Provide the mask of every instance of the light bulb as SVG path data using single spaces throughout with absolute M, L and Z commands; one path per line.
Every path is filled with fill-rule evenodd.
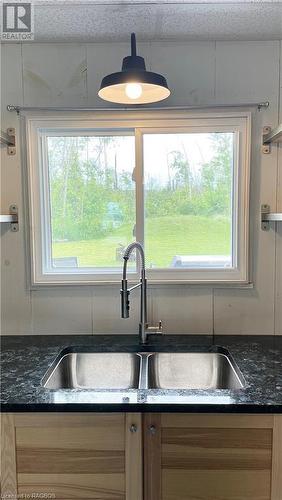
M 125 88 L 125 92 L 128 98 L 133 99 L 138 99 L 142 94 L 142 86 L 138 83 L 128 83 Z

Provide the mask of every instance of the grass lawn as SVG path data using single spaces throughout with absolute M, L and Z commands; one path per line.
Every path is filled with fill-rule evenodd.
M 145 228 L 146 240 L 146 266 L 168 267 L 174 255 L 229 255 L 231 246 L 230 221 L 226 218 L 185 215 L 174 217 L 163 217 L 147 219 Z M 121 267 L 121 262 L 116 259 L 116 250 L 120 244 L 124 246 L 134 240 L 131 226 L 124 225 L 105 238 L 81 241 L 57 242 L 53 244 L 53 258 L 77 256 L 80 267 L 102 267 L 106 266 L 115 267 Z

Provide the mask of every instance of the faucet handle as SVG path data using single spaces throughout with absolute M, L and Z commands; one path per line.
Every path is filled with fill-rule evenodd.
M 147 326 L 146 331 L 147 329 L 148 333 L 158 333 L 162 334 L 163 333 L 163 329 L 162 322 L 161 320 L 159 321 L 157 326 Z

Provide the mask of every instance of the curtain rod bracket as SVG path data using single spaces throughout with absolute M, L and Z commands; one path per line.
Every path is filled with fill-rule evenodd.
M 265 102 L 260 103 L 257 105 L 258 111 L 261 111 L 262 109 L 266 109 L 270 106 L 270 102 L 269 101 L 265 101 Z
M 11 104 L 7 105 L 7 110 L 10 112 L 16 111 L 18 114 L 20 111 L 20 107 L 15 105 L 9 105 Z

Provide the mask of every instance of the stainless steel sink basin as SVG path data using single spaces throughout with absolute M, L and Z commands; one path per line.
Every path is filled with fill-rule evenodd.
M 72 352 L 64 354 L 57 362 L 55 362 L 45 375 L 42 381 L 43 386 L 50 389 L 72 389 L 76 388 L 107 389 L 121 389 L 138 388 L 141 357 L 137 354 L 133 353 L 95 353 Z
M 202 352 L 144 352 L 140 353 L 70 352 L 65 351 L 56 359 L 43 378 L 42 385 L 49 389 L 99 389 L 103 390 L 110 389 L 177 389 L 241 389 L 244 385 L 244 378 L 236 364 L 228 352 L 222 348 L 213 346 L 212 351 Z
M 243 378 L 236 364 L 225 354 L 217 352 L 188 352 L 184 353 L 158 353 L 148 358 L 148 375 L 149 387 L 153 388 L 172 389 L 201 389 L 205 390 L 212 389 L 238 389 L 243 387 Z

